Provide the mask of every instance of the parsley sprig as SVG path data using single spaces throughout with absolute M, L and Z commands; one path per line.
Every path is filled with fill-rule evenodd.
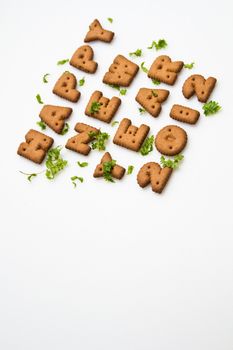
M 48 151 L 46 162 L 46 174 L 45 172 L 46 177 L 50 180 L 54 179 L 54 178 L 59 172 L 65 168 L 68 163 L 68 162 L 61 157 L 61 152 L 62 146 L 58 146 L 55 148 L 53 148 Z
M 69 59 L 64 59 L 59 61 L 58 60 L 57 65 L 63 65 L 69 62 Z
M 44 83 L 48 83 L 47 77 L 51 74 L 47 73 L 43 76 L 43 81 Z
M 99 131 L 97 132 L 95 132 L 91 131 L 90 133 L 89 131 L 89 136 L 94 140 L 91 145 L 91 146 L 93 150 L 96 149 L 100 151 L 105 150 L 106 148 L 106 143 L 110 136 L 108 133 Z
M 36 123 L 41 129 L 41 130 L 45 130 L 46 128 L 46 124 L 41 120 Z
M 142 55 L 142 49 L 137 49 L 136 51 L 129 53 L 130 56 L 133 57 L 131 56 L 141 57 Z
M 159 39 L 158 42 L 154 41 L 153 40 L 151 46 L 148 47 L 148 49 L 151 49 L 156 48 L 154 49 L 159 50 L 167 47 L 167 42 L 163 39 Z
M 184 158 L 185 157 L 181 154 L 177 154 L 179 155 L 174 156 L 174 159 L 167 159 L 163 156 L 161 156 L 160 161 L 160 162 L 163 168 L 164 167 L 168 167 L 173 169 L 177 169 L 179 167 L 180 163 Z
M 139 151 L 140 151 L 141 155 L 146 156 L 144 155 L 148 155 L 153 149 L 154 137 L 153 135 L 151 136 L 146 138 L 144 142 Z
M 222 108 L 219 104 L 219 103 L 215 101 L 211 101 L 206 103 L 205 103 L 202 108 L 204 111 L 204 115 L 207 116 L 215 114 Z
M 116 181 L 114 181 L 111 173 L 114 166 L 115 166 L 116 162 L 116 160 L 113 160 L 105 162 L 103 164 L 103 177 L 105 180 L 106 181 L 114 183 Z
M 76 176 L 73 176 L 70 178 L 74 187 L 74 189 L 77 185 L 76 181 L 79 180 L 82 184 L 84 180 L 83 177 L 81 177 L 74 175 Z
M 120 95 L 126 95 L 127 91 L 127 89 L 121 88 L 120 87 L 120 86 L 112 84 L 109 84 L 109 86 L 117 90 L 118 90 Z
M 101 103 L 100 103 L 96 101 L 95 101 L 93 102 L 92 103 L 90 109 L 90 111 L 89 111 L 91 114 L 98 113 L 101 107 Z
M 184 64 L 184 68 L 191 69 L 193 68 L 195 63 L 193 62 L 189 64 L 187 63 L 188 64 Z

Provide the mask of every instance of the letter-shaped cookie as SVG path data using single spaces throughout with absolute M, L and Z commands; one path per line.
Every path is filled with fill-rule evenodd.
M 161 104 L 168 98 L 169 92 L 168 90 L 158 89 L 140 88 L 140 89 L 135 99 L 144 109 L 154 117 L 158 116 L 161 110 Z
M 96 70 L 98 65 L 97 62 L 93 61 L 94 53 L 92 48 L 88 45 L 84 45 L 80 47 L 74 52 L 74 53 L 69 63 L 74 67 L 88 73 L 95 73 Z
M 188 100 L 191 96 L 192 97 L 195 93 L 199 101 L 205 103 L 208 99 L 215 86 L 217 80 L 213 77 L 208 77 L 210 78 L 206 79 L 201 75 L 191 75 L 184 83 L 182 89 L 183 94 Z
M 181 61 L 172 62 L 169 56 L 164 55 L 160 55 L 162 56 L 157 57 L 151 66 L 148 73 L 148 77 L 154 79 L 156 79 L 162 82 L 167 84 L 172 85 L 174 84 L 177 78 L 177 73 L 179 73 L 183 67 L 183 62 Z
M 80 96 L 80 92 L 76 90 L 77 81 L 75 76 L 71 73 L 67 71 L 66 73 L 65 71 L 57 81 L 53 89 L 53 93 L 63 98 L 72 102 L 77 102 Z
M 144 164 L 142 168 L 139 171 L 137 177 L 137 181 L 140 187 L 144 188 L 145 187 L 149 184 L 151 184 L 152 190 L 153 191 L 157 193 L 161 193 L 166 185 L 171 175 L 172 171 L 172 169 L 168 167 L 162 168 L 161 168 L 159 164 L 154 162 L 151 162 Z
M 101 161 L 101 163 L 97 165 L 95 170 L 93 176 L 97 178 L 98 177 L 102 177 L 104 172 L 104 169 L 103 164 L 106 162 L 112 161 L 112 158 L 109 152 L 106 152 L 102 158 Z M 111 172 L 112 177 L 113 177 L 120 180 L 123 177 L 125 173 L 125 168 L 122 167 L 117 164 L 115 164 L 112 169 Z
M 87 105 L 85 112 L 85 114 L 91 117 L 93 117 L 109 124 L 116 113 L 121 103 L 121 102 L 120 98 L 116 97 L 112 97 L 110 100 L 107 98 L 103 96 L 102 92 L 98 91 L 95 91 L 92 95 Z M 95 103 L 95 102 L 99 103 L 99 110 L 96 112 L 91 113 L 91 108 L 93 103 Z
M 110 66 L 109 71 L 105 73 L 103 80 L 104 83 L 114 85 L 120 86 L 124 86 L 126 87 L 130 85 L 137 73 L 139 68 L 138 65 L 137 65 L 123 56 L 122 55 L 118 55 Z
M 93 138 L 90 134 L 90 132 L 98 133 L 100 131 L 99 130 L 93 127 L 83 123 L 77 123 L 74 130 L 80 133 L 74 136 L 69 139 L 68 140 L 65 147 L 76 152 L 84 155 L 88 155 L 91 149 L 91 147 L 87 144 L 93 140 Z
M 65 120 L 68 119 L 72 112 L 72 108 L 50 105 L 44 105 L 39 115 L 42 121 L 46 123 L 49 127 L 59 134 L 61 133 L 65 125 Z
M 158 151 L 164 155 L 173 156 L 178 154 L 183 150 L 186 145 L 187 141 L 187 135 L 184 129 L 175 125 L 168 125 L 160 130 L 157 134 L 155 140 L 155 145 Z
M 170 112 L 170 117 L 178 121 L 190 124 L 195 124 L 198 120 L 200 115 L 199 111 L 183 106 L 174 104 Z
M 113 141 L 113 143 L 137 152 L 139 150 L 143 143 L 150 129 L 149 126 L 142 124 L 139 128 L 133 125 L 131 125 L 131 120 L 124 118 L 121 122 L 115 135 Z
M 114 34 L 112 31 L 104 30 L 100 23 L 96 18 L 91 24 L 89 27 L 89 30 L 85 37 L 84 42 L 87 42 L 99 40 L 105 42 L 111 42 L 114 36 Z
M 25 136 L 25 138 L 26 142 L 22 142 L 19 146 L 17 153 L 21 156 L 22 156 L 34 162 L 39 164 L 42 163 L 42 162 L 46 155 L 46 153 L 52 145 L 54 140 L 50 137 L 42 133 L 32 129 L 31 128 Z

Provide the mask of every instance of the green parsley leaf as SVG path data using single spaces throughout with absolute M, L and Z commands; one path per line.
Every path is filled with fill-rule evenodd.
M 156 79 L 152 79 L 153 84 L 155 85 L 159 85 L 161 82 L 160 81 Z
M 103 163 L 103 176 L 105 180 L 105 181 L 112 182 L 112 183 L 115 182 L 112 177 L 111 172 L 116 163 L 115 159 L 110 161 L 106 162 Z
M 142 114 L 146 112 L 147 111 L 143 108 L 139 107 L 138 109 L 139 109 L 140 114 Z
M 109 139 L 110 135 L 104 132 L 101 132 L 100 130 L 97 132 L 89 132 L 89 136 L 93 139 L 94 139 L 94 142 L 92 142 L 92 146 L 91 144 L 93 150 L 96 149 L 100 151 L 106 149 L 106 145 L 105 145 L 107 140 Z
M 21 172 L 22 174 L 27 176 L 27 179 L 30 183 L 32 179 L 33 178 L 35 177 L 39 174 L 41 173 L 27 173 L 20 171 L 19 170 L 20 174 Z
M 107 18 L 107 19 L 111 24 L 113 21 L 113 19 L 111 18 Z
M 55 176 L 62 170 L 67 166 L 68 162 L 62 158 L 60 153 L 61 153 L 62 146 L 58 146 L 55 148 L 53 148 L 49 150 L 47 155 L 46 162 L 46 177 L 50 180 L 54 179 Z
M 142 71 L 146 73 L 148 73 L 149 70 L 144 66 L 144 63 L 146 62 L 142 62 L 140 68 L 141 66 Z
M 193 62 L 189 64 L 184 64 L 184 68 L 191 69 L 193 68 L 195 63 Z
M 84 180 L 82 177 L 74 176 L 73 176 L 69 179 L 71 179 L 72 183 L 74 186 L 75 188 L 77 186 L 76 181 L 79 180 L 82 184 Z
M 98 113 L 98 111 L 99 111 L 101 107 L 101 103 L 94 101 L 91 105 L 90 111 L 89 111 L 91 114 Z
M 36 98 L 39 104 L 43 104 L 44 102 L 42 100 L 40 95 L 38 94 L 37 93 Z
M 81 167 L 84 167 L 88 166 L 88 162 L 79 162 L 78 160 L 77 164 Z
M 222 108 L 219 104 L 219 103 L 215 101 L 212 101 L 205 103 L 202 108 L 204 110 L 204 114 L 205 116 L 212 115 L 216 113 Z
M 141 57 L 142 55 L 142 50 L 140 49 L 138 49 L 134 52 L 129 53 L 130 56 L 133 57 L 131 56 Z
M 66 122 L 61 132 L 61 135 L 64 135 L 68 132 L 69 128 L 69 124 L 67 123 Z
M 121 89 L 118 85 L 110 84 L 109 85 L 109 86 L 119 91 L 120 95 L 126 95 L 127 91 L 127 89 Z
M 83 78 L 79 80 L 78 84 L 79 86 L 83 86 L 85 83 L 85 77 L 83 77 Z
M 164 39 L 160 39 L 159 38 L 158 43 L 156 41 L 152 41 L 152 43 L 150 47 L 147 48 L 150 49 L 156 48 L 154 49 L 159 50 L 167 47 L 167 43 Z
M 177 169 L 179 167 L 180 163 L 184 158 L 185 157 L 181 154 L 179 154 L 175 156 L 174 159 L 167 159 L 163 156 L 161 156 L 160 161 L 160 162 L 163 168 L 164 167 L 168 167 L 173 169 Z
M 158 95 L 156 91 L 155 90 L 151 90 L 152 94 L 154 97 L 158 97 Z
M 153 135 L 151 136 L 146 138 L 146 139 L 141 147 L 139 151 L 140 151 L 141 155 L 146 156 L 144 155 L 148 155 L 153 149 L 154 137 Z
M 40 122 L 39 120 L 36 124 L 42 129 L 40 130 L 45 130 L 46 129 L 46 125 L 42 120 Z
M 69 63 L 69 59 L 64 59 L 59 61 L 58 60 L 57 65 L 63 65 L 67 63 L 68 61 Z
M 43 76 L 43 81 L 44 83 L 48 83 L 47 76 L 51 75 L 48 73 Z
M 130 165 L 129 164 L 127 171 L 127 175 L 133 174 L 132 173 L 134 169 L 134 166 Z
M 112 128 L 113 127 L 118 124 L 119 124 L 119 121 L 113 121 L 111 124 Z

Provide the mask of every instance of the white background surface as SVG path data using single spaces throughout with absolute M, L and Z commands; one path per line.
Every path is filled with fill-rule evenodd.
M 1 212 L 0 261 L 0 349 L 5 350 L 77 350 L 233 350 L 233 297 L 232 148 L 232 1 L 145 1 L 141 2 L 79 1 L 1 1 L 0 21 L 1 53 L 1 177 L 0 186 Z M 77 121 L 88 123 L 114 135 L 116 129 L 85 116 L 84 109 L 92 92 L 98 88 L 107 96 L 113 96 L 116 92 L 101 82 L 103 75 L 117 53 L 125 55 L 139 48 L 144 49 L 144 57 L 134 61 L 150 65 L 158 53 L 145 49 L 151 42 L 164 37 L 170 46 L 160 53 L 170 55 L 172 59 L 197 63 L 192 71 L 183 68 L 174 87 L 168 87 L 170 95 L 159 117 L 155 119 L 147 114 L 140 117 L 134 98 L 140 86 L 153 86 L 143 72 L 139 73 L 125 96 L 115 121 L 127 116 L 137 125 L 143 122 L 151 126 L 151 133 L 156 134 L 161 127 L 174 122 L 169 117 L 169 111 L 174 102 L 202 110 L 196 98 L 185 100 L 180 90 L 184 81 L 192 73 L 216 76 L 218 83 L 211 97 L 224 107 L 216 116 L 207 118 L 202 115 L 196 126 L 181 125 L 188 133 L 189 141 L 184 153 L 185 159 L 180 169 L 174 173 L 162 195 L 154 194 L 149 187 L 143 190 L 136 183 L 137 170 L 147 161 L 159 161 L 160 156 L 155 149 L 147 158 L 110 143 L 108 149 L 122 166 L 135 165 L 134 174 L 115 184 L 93 179 L 91 175 L 102 154 L 94 151 L 86 158 L 65 149 L 61 152 L 71 165 L 52 183 L 42 176 L 36 178 L 30 183 L 17 171 L 34 172 L 42 168 L 16 155 L 18 144 L 23 141 L 25 133 L 31 128 L 35 128 L 41 106 L 35 101 L 35 94 L 40 93 L 45 103 L 72 106 L 74 111 L 70 120 L 71 129 L 66 136 L 59 136 L 47 128 L 46 133 L 54 137 L 56 145 L 64 145 Z M 68 65 L 57 67 L 56 61 L 70 57 L 77 47 L 81 46 L 89 24 L 97 17 L 106 28 L 112 29 L 117 34 L 110 45 L 99 42 L 92 44 L 99 67 L 95 75 L 84 74 Z M 82 96 L 77 105 L 61 99 L 52 94 L 52 87 L 61 73 L 68 69 L 75 73 L 78 79 L 86 76 L 86 85 L 80 89 Z M 70 180 L 71 175 L 84 176 L 85 182 L 74 189 Z M 89 167 L 82 169 L 74 165 L 77 160 L 89 162 Z M 43 84 L 41 80 L 44 73 L 50 73 L 49 84 Z M 106 21 L 107 16 L 114 19 L 113 25 Z

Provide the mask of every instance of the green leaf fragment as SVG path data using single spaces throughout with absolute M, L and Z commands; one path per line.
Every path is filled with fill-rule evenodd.
M 78 84 L 79 86 L 83 86 L 85 83 L 85 79 L 83 76 L 83 78 L 79 80 Z
M 144 66 L 145 62 L 142 62 L 140 66 L 143 72 L 148 73 L 148 69 Z
M 140 151 L 141 155 L 146 156 L 144 155 L 148 155 L 153 149 L 154 137 L 153 135 L 151 136 L 146 138 L 146 139 L 141 147 L 139 151 Z
M 119 121 L 113 121 L 111 124 L 112 128 L 113 127 L 118 124 L 119 124 Z
M 47 76 L 51 75 L 48 73 L 43 76 L 43 81 L 44 83 L 48 83 Z
M 113 179 L 111 172 L 116 163 L 115 159 L 110 161 L 106 162 L 103 163 L 103 176 L 105 180 L 106 181 L 114 183 L 115 181 Z
M 69 130 L 69 124 L 67 123 L 66 122 L 61 132 L 61 135 L 65 135 Z
M 113 21 L 113 19 L 111 18 L 107 18 L 107 19 L 111 24 Z
M 168 167 L 173 169 L 177 169 L 179 167 L 180 163 L 184 158 L 185 157 L 181 154 L 175 155 L 173 159 L 167 159 L 163 156 L 161 156 L 160 161 L 160 162 L 163 168 L 164 167 Z
M 92 101 L 91 107 L 89 112 L 92 114 L 97 113 L 98 113 L 101 107 L 101 103 L 94 101 L 93 103 Z
M 37 101 L 39 104 L 43 104 L 44 103 L 41 98 L 40 94 L 37 94 L 36 97 Z
M 215 114 L 222 108 L 219 104 L 219 103 L 215 101 L 211 101 L 206 103 L 205 103 L 202 108 L 204 111 L 204 115 L 207 116 Z
M 127 171 L 127 175 L 133 174 L 132 173 L 134 169 L 134 166 L 133 165 L 129 165 Z
M 99 132 L 91 132 L 93 131 L 89 132 L 89 136 L 93 139 L 94 139 L 94 142 L 92 142 L 92 146 L 91 144 L 93 150 L 96 149 L 100 151 L 105 150 L 106 148 L 106 143 L 110 136 L 110 135 L 105 132 L 97 131 Z
M 69 63 L 69 59 L 64 59 L 59 61 L 58 60 L 57 65 L 63 65 L 67 63 L 68 61 Z
M 140 114 L 142 114 L 146 112 L 147 111 L 143 108 L 139 107 L 138 109 L 139 109 Z
M 81 167 L 87 167 L 88 166 L 88 162 L 79 162 L 78 160 L 77 164 Z
M 184 68 L 191 69 L 193 68 L 195 63 L 193 62 L 189 64 L 184 64 Z
M 140 49 L 138 49 L 134 52 L 129 53 L 130 56 L 133 57 L 131 56 L 141 57 L 142 55 L 142 50 Z
M 159 50 L 167 47 L 167 42 L 163 39 L 159 39 L 158 42 L 154 41 L 153 40 L 151 46 L 148 47 L 148 49 L 151 49 L 156 48 L 154 49 Z
M 39 120 L 36 124 L 42 129 L 40 130 L 45 130 L 46 129 L 46 125 L 42 120 L 40 122 Z
M 45 172 L 46 177 L 50 180 L 54 179 L 55 176 L 62 170 L 67 166 L 68 162 L 62 158 L 60 153 L 62 148 L 61 146 L 57 146 L 56 148 L 53 148 L 49 150 L 47 155 L 46 162 L 46 174 Z

